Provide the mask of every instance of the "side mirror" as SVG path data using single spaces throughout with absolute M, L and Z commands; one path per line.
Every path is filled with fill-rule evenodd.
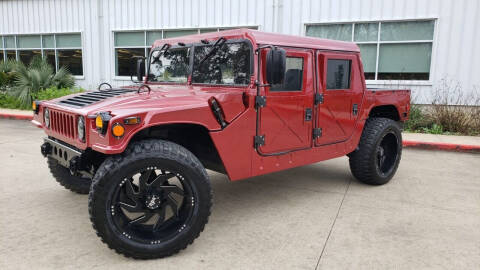
M 286 68 L 286 50 L 278 48 L 274 48 L 267 52 L 266 63 L 266 72 L 267 82 L 270 84 L 278 84 L 283 82 L 285 74 Z
M 140 58 L 141 59 L 137 59 L 136 66 L 137 80 L 142 83 L 145 72 L 144 59 Z

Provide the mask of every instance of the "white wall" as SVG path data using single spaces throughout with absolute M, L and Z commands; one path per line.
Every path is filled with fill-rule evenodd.
M 412 19 L 421 18 L 437 18 L 433 48 L 431 81 L 412 86 L 409 82 L 392 82 L 393 87 L 412 88 L 419 102 L 428 102 L 431 90 L 440 79 L 447 77 L 459 81 L 466 90 L 472 89 L 475 85 L 480 86 L 480 67 L 474 62 L 480 60 L 480 1 L 474 0 L 294 0 L 242 0 L 162 0 L 23 0 L 19 1 L 5 0 L 0 2 L 0 34 L 52 33 L 61 32 L 82 32 L 84 79 L 77 82 L 84 87 L 94 87 L 102 81 L 109 81 L 119 85 L 129 82 L 114 80 L 113 30 L 132 30 L 178 28 L 191 28 L 211 26 L 249 26 L 258 25 L 260 30 L 297 35 L 303 35 L 305 23 Z

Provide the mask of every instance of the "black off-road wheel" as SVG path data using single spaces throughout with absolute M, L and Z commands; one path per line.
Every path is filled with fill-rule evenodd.
M 208 175 L 200 162 L 190 151 L 179 145 L 171 142 L 160 140 L 145 140 L 130 144 L 124 153 L 106 159 L 97 171 L 93 181 L 89 195 L 89 211 L 91 222 L 99 237 L 112 249 L 121 254 L 138 259 L 149 259 L 165 257 L 176 253 L 185 248 L 199 236 L 208 220 L 212 203 L 212 192 Z
M 364 183 L 372 185 L 381 185 L 389 182 L 394 175 L 399 165 L 402 151 L 402 140 L 401 131 L 398 124 L 393 120 L 385 118 L 371 118 L 366 121 L 364 128 L 357 150 L 349 154 L 349 162 L 351 171 L 354 177 Z
M 57 182 L 65 188 L 73 192 L 81 194 L 89 194 L 90 186 L 92 182 L 91 178 L 83 177 L 79 176 L 75 176 L 70 173 L 69 169 L 61 165 L 53 158 L 49 157 L 47 161 L 51 174 L 53 175 Z

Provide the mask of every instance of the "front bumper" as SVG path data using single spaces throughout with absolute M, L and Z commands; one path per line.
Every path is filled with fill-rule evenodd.
M 49 157 L 55 159 L 61 166 L 68 168 L 73 176 L 79 173 L 84 174 L 87 172 L 82 171 L 82 158 L 83 152 L 68 145 L 59 141 L 48 138 L 44 138 L 44 143 L 41 147 L 41 152 L 44 157 Z

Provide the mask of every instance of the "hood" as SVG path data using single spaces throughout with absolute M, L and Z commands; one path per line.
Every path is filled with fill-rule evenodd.
M 152 86 L 150 93 L 145 87 L 138 93 L 137 88 L 129 87 L 117 89 L 111 89 L 100 91 L 89 91 L 60 98 L 48 102 L 48 106 L 77 113 L 85 116 L 94 114 L 105 111 L 117 116 L 148 113 L 149 114 L 155 114 L 164 112 L 181 111 L 189 110 L 204 107 L 209 107 L 209 101 L 212 97 L 216 99 L 224 112 L 226 121 L 230 122 L 246 109 L 243 102 L 243 98 L 244 88 L 232 87 L 228 88 L 222 87 L 178 86 L 172 85 L 170 86 Z

